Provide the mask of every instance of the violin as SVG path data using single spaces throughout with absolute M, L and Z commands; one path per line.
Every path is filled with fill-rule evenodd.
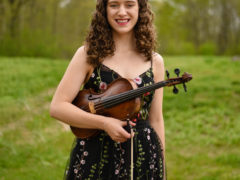
M 108 87 L 105 91 L 101 93 L 97 93 L 90 89 L 86 89 L 79 91 L 79 92 L 73 101 L 72 104 L 85 111 L 88 112 L 109 117 L 113 117 L 117 119 L 123 120 L 131 120 L 135 118 L 140 109 L 140 99 L 141 95 L 159 88 L 167 86 L 174 86 L 173 91 L 175 94 L 179 92 L 175 85 L 182 84 L 186 93 L 187 89 L 185 83 L 192 79 L 192 75 L 186 72 L 179 78 L 180 70 L 175 68 L 175 73 L 177 74 L 177 78 L 169 78 L 169 72 L 166 70 L 167 80 L 161 81 L 144 87 L 138 88 L 137 87 L 133 80 L 123 78 L 119 78 L 114 81 L 108 85 Z M 70 126 L 73 133 L 76 137 L 81 138 L 87 138 L 92 137 L 98 134 L 100 130 L 94 129 L 87 129 Z

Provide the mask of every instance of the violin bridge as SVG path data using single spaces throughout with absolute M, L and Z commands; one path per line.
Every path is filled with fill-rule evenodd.
M 89 109 L 91 113 L 96 114 L 96 111 L 94 106 L 94 102 L 90 101 L 89 104 Z

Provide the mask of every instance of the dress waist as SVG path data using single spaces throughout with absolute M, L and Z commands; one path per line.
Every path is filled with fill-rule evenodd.
M 138 120 L 136 123 L 135 129 L 136 128 L 137 129 L 141 129 L 147 127 L 151 126 L 150 125 L 150 124 L 149 120 Z

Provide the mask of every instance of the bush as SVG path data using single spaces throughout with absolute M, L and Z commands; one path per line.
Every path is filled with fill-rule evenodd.
M 1 41 L 2 41 L 0 47 L 0 54 L 3 56 L 21 56 L 40 57 L 57 57 L 60 50 L 59 50 L 57 41 L 57 37 L 52 35 L 51 33 L 43 32 L 41 30 L 31 31 L 25 30 L 20 33 L 17 37 L 12 37 L 8 34 L 3 37 Z
M 199 46 L 198 50 L 198 54 L 205 55 L 212 55 L 216 54 L 217 50 L 216 44 L 215 44 L 212 42 L 207 42 Z
M 171 41 L 169 42 L 162 42 L 160 45 L 159 51 L 162 53 L 166 54 L 175 55 L 180 55 L 189 54 L 191 55 L 196 54 L 196 51 L 193 44 L 189 42 L 180 41 L 176 42 L 178 41 Z

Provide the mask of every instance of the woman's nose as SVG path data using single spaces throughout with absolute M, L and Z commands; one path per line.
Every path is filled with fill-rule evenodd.
M 120 6 L 119 10 L 118 15 L 122 16 L 126 15 L 126 9 L 123 5 L 121 6 Z

